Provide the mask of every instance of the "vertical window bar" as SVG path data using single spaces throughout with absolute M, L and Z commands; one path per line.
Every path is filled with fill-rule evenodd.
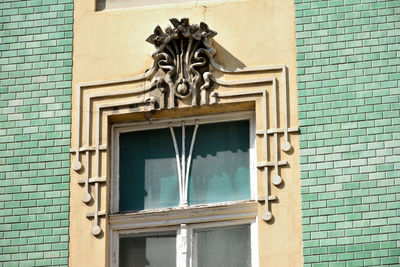
M 188 158 L 186 172 L 185 188 L 186 194 L 186 199 L 187 197 L 188 185 L 189 175 L 190 167 L 192 159 L 192 154 L 195 141 L 198 127 L 199 125 L 199 121 L 197 120 L 196 119 L 195 126 L 191 142 Z
M 187 161 L 186 160 L 185 142 L 186 142 L 185 124 L 183 121 L 181 125 L 182 129 L 182 155 L 180 156 L 176 138 L 173 128 L 170 123 L 169 127 L 171 134 L 174 146 L 176 157 L 176 161 L 178 174 L 180 198 L 179 206 L 187 206 L 188 204 L 187 198 L 188 190 L 188 184 L 190 167 L 192 159 L 192 154 L 199 124 L 199 120 L 196 120 L 195 125 L 194 131 L 192 136 L 190 148 Z
M 180 202 L 180 206 L 187 206 L 187 197 L 186 182 L 187 178 L 185 174 L 185 169 L 186 161 L 185 163 L 186 158 L 185 151 L 185 124 L 186 123 L 182 122 L 182 156 L 181 165 L 182 181 L 181 183 L 183 188 L 182 189 L 182 197 Z
M 182 177 L 180 165 L 181 165 L 180 163 L 179 152 L 175 135 L 174 131 L 172 126 L 170 125 L 169 127 L 173 141 L 176 157 L 176 161 L 178 174 L 178 178 L 180 197 L 180 204 L 181 206 L 182 194 L 183 196 L 182 185 Z

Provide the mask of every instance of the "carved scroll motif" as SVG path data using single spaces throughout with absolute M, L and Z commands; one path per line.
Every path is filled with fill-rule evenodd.
M 198 24 L 189 25 L 189 19 L 185 18 L 180 20 L 173 18 L 170 20 L 173 26 L 167 26 L 163 31 L 159 25 L 155 28 L 154 33 L 149 36 L 146 41 L 154 45 L 156 50 L 152 55 L 154 62 L 153 67 L 156 74 L 152 79 L 152 83 L 157 79 L 157 87 L 161 91 L 151 93 L 157 98 L 160 109 L 167 108 L 173 108 L 177 105 L 176 100 L 178 98 L 191 105 L 194 106 L 207 104 L 208 96 L 207 91 L 211 86 L 211 74 L 209 71 L 210 59 L 215 55 L 216 51 L 212 46 L 212 39 L 217 33 L 209 28 L 207 24 L 202 21 L 199 26 Z

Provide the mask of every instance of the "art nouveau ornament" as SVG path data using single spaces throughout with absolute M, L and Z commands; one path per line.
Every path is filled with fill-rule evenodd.
M 154 71 L 156 74 L 151 81 L 156 81 L 160 86 L 158 87 L 162 96 L 158 101 L 160 108 L 172 108 L 176 107 L 176 98 L 183 99 L 189 99 L 189 103 L 194 106 L 207 103 L 207 91 L 210 87 L 211 83 L 211 74 L 209 70 L 210 63 L 208 59 L 213 57 L 216 51 L 212 46 L 212 39 L 217 33 L 209 28 L 207 24 L 202 21 L 199 26 L 198 24 L 189 25 L 189 19 L 185 18 L 179 20 L 174 18 L 170 20 L 173 26 L 167 26 L 164 32 L 159 25 L 155 28 L 154 33 L 149 36 L 146 41 L 154 45 L 156 50 L 152 55 L 154 62 Z
M 257 147 L 263 147 L 257 162 L 257 167 L 264 176 L 264 196 L 259 196 L 256 201 L 265 202 L 262 218 L 266 221 L 273 219 L 269 203 L 277 198 L 270 190 L 269 184 L 279 186 L 284 180 L 280 175 L 280 168 L 289 163 L 281 158 L 281 153 L 290 151 L 289 133 L 298 132 L 298 127 L 289 127 L 288 123 L 287 70 L 286 65 L 237 68 L 224 67 L 214 61 L 215 49 L 212 45 L 212 38 L 217 34 L 204 23 L 190 25 L 188 18 L 180 19 L 169 19 L 173 26 L 168 26 L 163 30 L 158 25 L 146 41 L 154 45 L 156 50 L 152 53 L 153 63 L 151 68 L 143 74 L 131 78 L 78 84 L 76 90 L 76 101 L 77 111 L 74 121 L 76 131 L 74 146 L 70 150 L 73 155 L 71 167 L 77 172 L 82 174 L 83 178 L 77 182 L 84 187 L 82 201 L 89 205 L 93 204 L 94 211 L 86 215 L 88 219 L 93 219 L 92 234 L 97 235 L 101 234 L 100 217 L 107 215 L 107 210 L 100 204 L 101 190 L 109 179 L 100 166 L 109 164 L 100 154 L 109 152 L 108 136 L 102 136 L 102 129 L 108 126 L 110 116 L 192 106 L 241 103 L 250 101 L 257 102 L 261 111 L 255 116 L 260 116 L 261 125 L 255 130 L 262 143 Z M 175 149 L 177 156 L 177 167 L 181 174 L 179 178 L 180 184 L 180 208 L 187 208 L 187 179 L 190 167 L 190 155 L 186 162 L 184 152 L 180 161 L 177 149 Z M 224 79 L 226 73 L 235 78 Z M 218 73 L 218 79 L 212 75 Z M 133 87 L 120 86 L 128 84 Z M 176 137 L 171 131 L 172 139 Z M 253 74 L 257 78 L 250 78 Z M 108 102 L 101 101 L 108 98 Z

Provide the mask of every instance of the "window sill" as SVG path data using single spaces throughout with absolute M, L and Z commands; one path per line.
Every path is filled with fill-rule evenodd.
M 257 202 L 254 200 L 247 200 L 243 201 L 227 202 L 212 204 L 206 204 L 183 207 L 178 207 L 158 209 L 148 210 L 118 214 L 113 214 L 109 216 L 109 220 L 112 230 L 117 231 L 125 230 L 135 228 L 143 228 L 165 226 L 170 226 L 184 224 L 188 224 L 223 221 L 230 220 L 243 220 L 254 219 L 257 214 Z

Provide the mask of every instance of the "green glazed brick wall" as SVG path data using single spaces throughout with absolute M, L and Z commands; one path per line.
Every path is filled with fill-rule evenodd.
M 0 182 L 0 266 L 60 266 L 68 264 L 69 189 L 69 154 L 72 56 L 73 0 L 2 0 L 0 4 Z
M 301 129 L 301 160 L 304 266 L 383 266 L 400 265 L 400 87 L 400 1 L 334 0 L 327 1 L 311 0 L 295 0 L 296 16 L 299 113 Z

